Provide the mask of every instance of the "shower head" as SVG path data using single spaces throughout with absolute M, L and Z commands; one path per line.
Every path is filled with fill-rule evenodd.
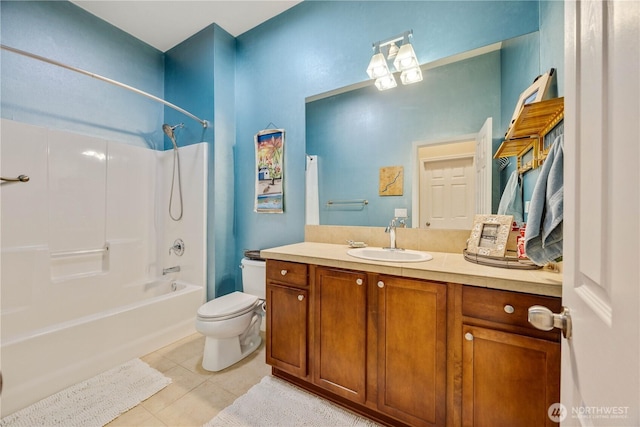
M 169 137 L 173 144 L 174 148 L 174 149 L 178 149 L 177 144 L 175 138 L 174 131 L 177 127 L 181 127 L 185 126 L 182 123 L 172 126 L 165 124 L 162 125 L 163 132 Z

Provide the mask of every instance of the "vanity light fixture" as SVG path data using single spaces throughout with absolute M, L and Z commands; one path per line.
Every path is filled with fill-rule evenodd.
M 412 37 L 412 29 L 400 35 L 373 44 L 374 54 L 367 69 L 367 72 L 370 78 L 375 80 L 376 87 L 380 90 L 386 90 L 397 86 L 396 79 L 387 62 L 393 59 L 393 68 L 401 73 L 400 78 L 403 85 L 414 83 L 418 82 L 422 80 L 422 74 L 418 60 L 409 38 Z M 398 42 L 402 43 L 398 48 Z

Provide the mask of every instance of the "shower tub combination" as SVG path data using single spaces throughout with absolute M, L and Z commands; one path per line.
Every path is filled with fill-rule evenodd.
M 195 333 L 195 312 L 205 300 L 206 222 L 206 144 L 196 144 L 180 148 L 182 167 L 182 186 L 190 190 L 183 195 L 183 219 L 174 222 L 168 216 L 173 154 L 15 122 L 2 118 L 0 140 L 2 152 L 0 176 L 29 175 L 29 181 L 4 184 L 0 187 L 2 216 L 0 272 L 1 280 L 0 365 L 2 372 L 1 416 L 5 416 L 67 387 Z M 178 237 L 184 241 L 185 249 L 182 257 L 168 251 Z M 180 266 L 178 271 L 163 275 L 163 269 Z
M 54 393 L 127 361 L 153 351 L 195 332 L 193 310 L 203 303 L 203 287 L 172 280 L 161 280 L 129 287 L 120 297 L 124 300 L 113 308 L 105 308 L 101 311 L 64 321 L 3 340 L 2 347 L 2 366 L 4 381 L 2 397 L 2 416 L 7 415 Z M 68 311 L 57 305 L 70 315 L 74 308 Z

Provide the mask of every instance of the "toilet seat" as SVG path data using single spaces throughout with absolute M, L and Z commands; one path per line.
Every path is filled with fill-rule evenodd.
M 236 291 L 218 298 L 211 300 L 200 307 L 197 312 L 197 318 L 204 321 L 220 321 L 240 316 L 254 310 L 261 305 L 259 298 L 255 296 Z

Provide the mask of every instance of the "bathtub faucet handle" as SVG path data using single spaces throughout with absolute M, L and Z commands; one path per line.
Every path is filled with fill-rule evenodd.
M 170 247 L 169 251 L 169 255 L 170 255 L 172 251 L 178 256 L 182 256 L 184 252 L 185 248 L 185 245 L 183 240 L 179 238 L 174 241 L 174 242 L 172 246 Z

